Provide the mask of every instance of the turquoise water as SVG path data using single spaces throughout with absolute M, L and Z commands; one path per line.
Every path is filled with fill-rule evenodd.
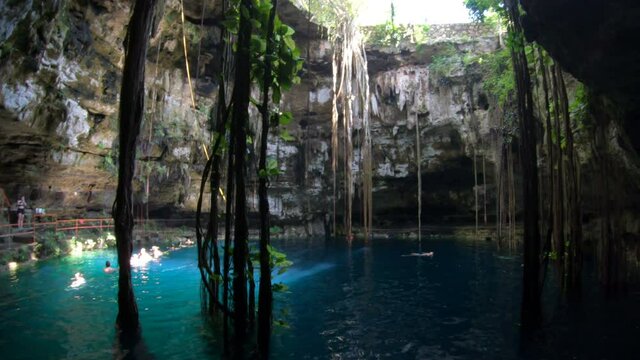
M 274 329 L 273 359 L 633 359 L 640 350 L 640 293 L 632 291 L 624 298 L 606 301 L 595 288 L 585 289 L 584 302 L 568 306 L 549 291 L 545 296 L 545 328 L 543 334 L 524 344 L 520 341 L 518 324 L 521 265 L 519 256 L 497 252 L 491 244 L 445 240 L 423 242 L 423 250 L 436 252 L 433 258 L 402 257 L 417 250 L 416 242 L 384 240 L 350 246 L 318 240 L 299 240 L 274 244 L 286 252 L 295 265 L 277 279 L 287 284 L 290 291 L 277 295 L 275 318 L 287 321 L 288 327 Z M 114 357 L 117 275 L 102 272 L 105 260 L 116 261 L 115 252 L 89 252 L 80 257 L 44 261 L 11 273 L 0 273 L 0 359 L 105 359 Z M 152 357 L 158 359 L 189 359 L 220 358 L 219 335 L 201 318 L 199 276 L 196 266 L 195 248 L 177 250 L 133 273 L 133 279 L 140 312 L 145 347 Z M 83 272 L 88 283 L 76 289 L 70 288 L 71 279 L 77 271 Z

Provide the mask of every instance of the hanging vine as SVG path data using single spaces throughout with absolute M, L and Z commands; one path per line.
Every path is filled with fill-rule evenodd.
M 312 2 L 298 1 L 300 6 L 310 11 L 314 20 L 326 27 L 333 50 L 332 64 L 333 74 L 332 125 L 332 158 L 333 190 L 333 231 L 336 236 L 338 185 L 338 163 L 342 155 L 343 190 L 343 232 L 349 241 L 353 238 L 352 219 L 354 191 L 356 180 L 353 173 L 353 168 L 357 163 L 354 158 L 353 132 L 355 128 L 361 129 L 361 157 L 359 166 L 362 186 L 363 232 L 365 239 L 370 238 L 373 219 L 372 174 L 372 145 L 370 125 L 370 95 L 368 69 L 364 37 L 356 21 L 358 9 L 354 2 L 330 0 Z
M 299 80 L 297 74 L 301 67 L 300 54 L 292 38 L 293 30 L 281 22 L 276 15 L 277 1 L 224 1 L 223 6 L 224 19 L 220 37 L 222 69 L 219 75 L 217 104 L 210 112 L 210 124 L 212 131 L 211 156 L 205 163 L 197 206 L 196 229 L 198 260 L 203 289 L 203 307 L 210 316 L 223 315 L 223 333 L 226 355 L 241 356 L 256 316 L 253 255 L 248 245 L 247 194 L 245 190 L 248 179 L 246 174 L 251 165 L 245 157 L 250 141 L 254 136 L 254 127 L 258 127 L 260 154 L 258 173 L 260 185 L 261 238 L 259 256 L 261 274 L 260 278 L 258 318 L 258 342 L 261 353 L 266 357 L 272 320 L 271 307 L 272 295 L 271 272 L 275 266 L 282 270 L 291 265 L 283 254 L 276 251 L 269 245 L 269 214 L 267 188 L 269 178 L 278 174 L 277 165 L 267 158 L 266 145 L 270 123 L 291 118 L 278 110 L 281 94 Z M 220 256 L 218 241 L 219 195 L 225 202 L 223 260 Z M 204 194 L 208 180 L 211 199 L 207 229 L 203 231 L 201 217 Z M 250 96 L 251 84 L 258 84 L 263 92 L 262 103 L 254 102 Z M 261 124 L 249 117 L 249 108 L 252 104 L 257 107 L 262 116 Z M 222 176 L 226 177 L 226 190 L 221 189 Z M 233 83 L 233 91 L 229 100 L 229 85 Z

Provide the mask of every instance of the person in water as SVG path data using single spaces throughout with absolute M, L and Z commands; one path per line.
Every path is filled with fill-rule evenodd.
M 24 226 L 24 219 L 25 209 L 27 205 L 24 195 L 17 202 L 17 206 L 18 222 L 17 224 L 20 229 Z
M 73 281 L 70 286 L 73 288 L 76 288 L 86 283 L 86 281 L 83 276 L 80 272 L 77 272 L 72 279 Z
M 163 255 L 163 253 L 159 248 L 158 246 L 152 246 L 151 250 L 151 254 L 154 259 L 157 259 Z
M 110 261 L 106 261 L 105 267 L 104 270 L 105 273 L 110 273 L 115 271 L 116 269 L 112 267 Z

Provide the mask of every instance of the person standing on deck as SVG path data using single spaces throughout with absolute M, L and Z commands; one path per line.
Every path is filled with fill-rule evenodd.
M 24 224 L 24 215 L 27 204 L 23 195 L 17 202 L 18 223 L 19 224 L 17 224 L 19 228 L 22 228 Z

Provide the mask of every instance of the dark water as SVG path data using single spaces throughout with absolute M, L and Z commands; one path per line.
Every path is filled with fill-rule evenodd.
M 521 267 L 519 256 L 496 252 L 490 244 L 447 240 L 423 242 L 423 251 L 435 251 L 433 259 L 401 256 L 418 250 L 415 242 L 395 240 L 375 241 L 368 246 L 357 243 L 350 247 L 340 243 L 327 244 L 323 241 L 299 240 L 274 244 L 286 252 L 295 265 L 277 279 L 289 285 L 288 293 L 277 295 L 275 318 L 287 322 L 288 328 L 276 327 L 273 340 L 274 359 L 638 359 L 640 354 L 640 293 L 634 291 L 622 298 L 606 300 L 596 288 L 585 288 L 582 303 L 568 305 L 550 291 L 545 295 L 545 327 L 540 336 L 522 345 L 518 324 L 519 314 Z M 117 275 L 101 272 L 105 260 L 116 261 L 114 252 L 93 252 L 81 257 L 47 261 L 9 273 L 0 274 L 0 359 L 105 359 L 114 357 Z M 146 350 L 157 359 L 191 359 L 220 358 L 219 336 L 200 316 L 200 294 L 194 248 L 176 251 L 134 273 L 134 284 L 138 300 Z M 87 283 L 76 289 L 70 288 L 71 278 L 76 271 L 84 272 Z

